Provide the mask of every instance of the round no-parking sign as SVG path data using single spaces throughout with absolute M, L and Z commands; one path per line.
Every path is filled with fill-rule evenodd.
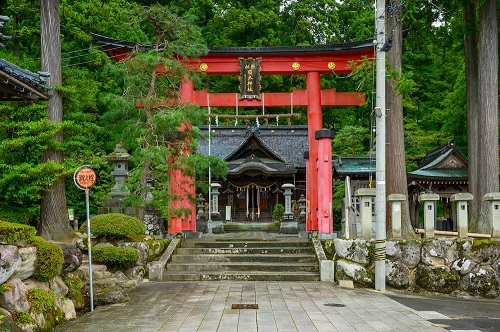
M 94 171 L 90 168 L 86 167 L 87 168 L 82 168 L 78 170 L 75 174 L 75 181 L 78 186 L 84 189 L 88 189 L 90 187 L 95 183 L 96 179 L 96 175 Z

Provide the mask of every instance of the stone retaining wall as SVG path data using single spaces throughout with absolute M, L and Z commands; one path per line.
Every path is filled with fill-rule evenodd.
M 411 290 L 420 288 L 428 291 L 449 294 L 465 294 L 493 299 L 500 299 L 500 240 L 483 239 L 479 240 L 467 239 L 444 240 L 438 239 L 415 239 L 404 241 L 386 241 L 386 286 L 395 288 Z M 332 256 L 335 262 L 335 280 L 353 280 L 355 284 L 365 287 L 374 287 L 374 249 L 375 241 L 334 239 L 323 241 L 324 250 Z

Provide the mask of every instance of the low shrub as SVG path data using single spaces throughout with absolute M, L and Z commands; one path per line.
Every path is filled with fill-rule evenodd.
M 277 221 L 281 221 L 284 214 L 285 210 L 284 206 L 281 204 L 276 204 L 273 209 L 272 213 L 273 217 L 273 220 Z
M 13 245 L 24 246 L 31 243 L 36 233 L 36 229 L 31 226 L 13 223 L 0 220 L 0 242 L 11 244 Z
M 120 270 L 128 268 L 134 266 L 138 259 L 139 255 L 137 249 L 128 247 L 104 246 L 97 246 L 92 249 L 92 258 L 98 262 L 106 265 Z
M 42 281 L 48 281 L 52 279 L 56 276 L 61 273 L 63 266 L 64 261 L 64 257 L 62 249 L 56 244 L 51 243 L 46 241 L 41 237 L 35 236 L 33 239 L 32 244 L 36 246 L 38 250 L 37 249 L 36 259 L 34 264 L 35 270 L 33 274 L 33 278 Z
M 115 213 L 110 214 L 103 214 L 95 217 L 90 220 L 90 230 L 92 234 L 98 237 L 104 237 L 109 239 L 128 238 L 145 234 L 145 227 L 142 221 L 136 218 L 127 215 Z M 81 231 L 86 231 L 87 225 L 85 222 L 80 228 Z

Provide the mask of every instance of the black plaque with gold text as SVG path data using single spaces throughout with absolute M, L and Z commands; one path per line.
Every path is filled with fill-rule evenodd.
M 240 68 L 240 78 L 239 76 L 240 84 L 240 99 L 260 99 L 260 73 L 261 65 L 260 67 L 261 58 L 255 58 L 257 59 L 249 58 L 239 58 Z

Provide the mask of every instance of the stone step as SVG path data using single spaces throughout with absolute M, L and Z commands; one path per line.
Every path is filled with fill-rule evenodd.
M 311 242 L 307 241 L 300 240 L 294 241 L 211 241 L 191 240 L 187 240 L 182 244 L 182 248 L 197 248 L 201 247 L 206 248 L 260 248 L 267 247 L 265 248 L 276 247 L 289 247 L 293 248 L 306 247 L 312 247 Z
M 278 247 L 270 248 L 272 247 L 254 248 L 205 248 L 201 247 L 199 248 L 179 248 L 176 253 L 182 255 L 191 255 L 214 254 L 268 254 L 273 255 L 282 254 L 314 254 L 314 249 L 311 247 Z
M 232 223 L 223 223 L 224 233 L 230 233 L 246 231 L 259 231 L 279 233 L 280 229 L 280 223 L 272 222 L 261 222 L 257 223 L 253 222 L 246 223 L 242 222 L 236 222 Z
M 177 254 L 172 257 L 172 263 L 200 263 L 223 262 L 265 262 L 288 263 L 294 263 L 317 262 L 315 255 L 309 254 L 286 254 L 272 255 L 268 254 L 264 255 L 256 254 L 230 254 L 222 255 L 218 254 L 194 255 L 185 255 Z
M 319 272 L 297 272 L 283 273 L 285 272 L 262 273 L 250 271 L 246 272 L 234 271 L 219 272 L 215 271 L 211 271 L 195 274 L 185 274 L 184 272 L 176 271 L 167 271 L 164 276 L 164 281 L 302 281 L 306 282 L 311 281 L 319 281 L 320 277 Z
M 243 271 L 264 272 L 283 272 L 292 271 L 296 272 L 301 271 L 310 272 L 314 272 L 318 270 L 318 265 L 315 263 L 281 263 L 271 262 L 265 263 L 261 262 L 257 263 L 253 262 L 226 262 L 204 263 L 196 263 L 190 262 L 188 263 L 172 263 L 167 265 L 167 271 L 175 271 L 196 272 L 198 273 L 212 271 L 216 271 L 220 273 L 224 271 L 238 271 L 243 273 Z

